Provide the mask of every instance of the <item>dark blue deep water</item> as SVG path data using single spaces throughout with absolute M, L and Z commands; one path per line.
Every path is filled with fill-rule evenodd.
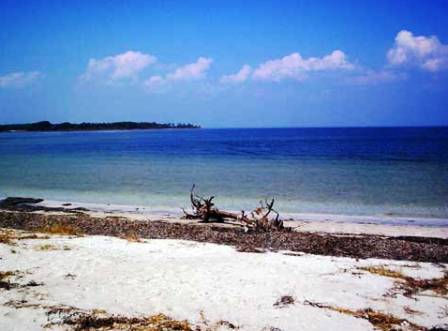
M 188 192 L 194 182 L 202 194 L 215 194 L 218 205 L 232 209 L 249 208 L 258 204 L 258 200 L 268 196 L 276 196 L 279 210 L 291 212 L 379 215 L 391 214 L 436 217 L 448 217 L 448 128 L 309 128 L 305 129 L 286 128 L 282 129 L 223 129 L 78 132 L 0 133 L 0 196 L 26 195 L 48 199 L 149 206 L 170 209 L 188 205 Z

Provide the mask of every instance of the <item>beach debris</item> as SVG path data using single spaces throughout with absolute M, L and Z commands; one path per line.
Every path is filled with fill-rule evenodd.
M 14 276 L 17 278 L 21 278 L 22 277 L 20 272 L 18 271 L 0 271 L 0 289 L 7 290 L 7 291 L 12 289 L 19 288 L 34 287 L 43 285 L 43 283 L 38 283 L 32 280 L 27 283 L 23 284 L 16 283 L 10 281 L 10 278 Z
M 440 324 L 433 327 L 427 330 L 430 331 L 448 331 L 448 323 L 444 323 L 446 324 Z
M 148 316 L 128 316 L 109 314 L 103 309 L 84 310 L 69 306 L 61 305 L 59 306 L 45 306 L 39 307 L 46 309 L 48 322 L 44 327 L 49 328 L 56 326 L 65 326 L 74 331 L 118 331 L 122 330 L 145 331 L 186 331 L 201 330 L 203 329 L 195 328 L 186 320 L 176 320 L 162 313 Z
M 190 194 L 190 199 L 192 210 L 192 212 L 188 212 L 183 209 L 185 219 L 200 219 L 205 223 L 213 221 L 220 222 L 224 222 L 226 219 L 235 221 L 244 227 L 246 231 L 263 232 L 278 230 L 284 230 L 283 221 L 279 219 L 279 214 L 273 207 L 275 201 L 273 197 L 269 202 L 268 200 L 260 201 L 260 206 L 248 213 L 243 210 L 239 213 L 230 212 L 218 209 L 213 202 L 215 195 L 207 198 L 200 196 L 194 192 L 195 186 L 193 184 Z M 276 215 L 274 218 L 269 217 L 271 213 Z
M 413 309 L 412 308 L 408 306 L 404 306 L 403 309 L 406 314 L 411 315 L 424 315 L 424 313 L 417 310 Z
M 47 323 L 42 327 L 45 329 L 50 329 L 62 327 L 66 330 L 75 331 L 170 331 L 209 331 L 240 330 L 239 326 L 225 320 L 219 320 L 215 322 L 211 322 L 206 319 L 204 314 L 201 310 L 201 320 L 198 324 L 193 326 L 188 320 L 177 320 L 162 313 L 155 314 L 147 316 L 130 316 L 126 315 L 110 314 L 103 309 L 95 309 L 87 310 L 65 305 L 49 305 L 38 303 L 32 303 L 25 300 L 18 300 L 16 301 L 10 300 L 3 305 L 20 309 L 42 309 L 46 311 Z
M 175 331 L 194 331 L 189 322 L 185 320 L 181 321 L 175 320 L 164 314 L 158 314 L 146 317 L 131 317 L 116 315 L 109 315 L 102 310 L 85 311 L 74 309 L 70 307 L 57 307 L 47 311 L 47 315 L 50 322 L 45 326 L 48 327 L 58 325 L 63 325 L 70 326 L 73 331 L 98 331 L 117 330 L 154 331 L 170 330 Z
M 377 329 L 383 331 L 398 330 L 421 331 L 426 331 L 429 329 L 411 322 L 409 320 L 397 317 L 393 315 L 380 312 L 374 310 L 370 308 L 363 309 L 353 310 L 346 308 L 329 305 L 305 300 L 304 304 L 314 307 L 331 310 L 339 313 L 352 316 L 356 318 L 360 318 L 364 319 L 368 321 Z
M 427 291 L 431 291 L 437 295 L 444 297 L 448 296 L 448 272 L 446 269 L 443 276 L 439 278 L 425 279 L 419 279 L 407 276 L 400 272 L 391 270 L 383 266 L 372 266 L 368 267 L 362 267 L 358 269 L 371 273 L 395 279 L 395 290 L 402 291 L 404 296 L 408 297 L 412 297 L 422 292 Z
M 14 287 L 16 287 L 15 284 L 10 282 L 9 279 L 11 276 L 15 275 L 15 272 L 9 271 L 0 271 L 0 289 L 4 289 L 9 290 Z
M 283 308 L 287 306 L 295 303 L 295 299 L 292 296 L 288 295 L 284 295 L 273 304 L 273 306 L 280 308 Z
M 241 226 L 224 226 L 211 223 L 198 223 L 194 224 L 170 222 L 153 220 L 136 220 L 123 217 L 99 217 L 87 215 L 71 215 L 0 211 L 0 228 L 9 228 L 30 231 L 47 231 L 56 233 L 68 227 L 73 234 L 90 235 L 103 235 L 121 237 L 129 233 L 136 233 L 140 238 L 149 239 L 178 239 L 227 245 L 236 247 L 243 246 L 246 250 L 252 247 L 263 250 L 297 252 L 320 255 L 348 257 L 365 259 L 373 258 L 439 263 L 448 263 L 448 245 L 438 242 L 420 242 L 375 235 L 346 235 L 342 236 L 337 234 L 287 231 L 257 232 L 253 231 L 248 233 L 241 231 Z
M 219 320 L 215 322 L 212 322 L 208 320 L 205 316 L 204 312 L 201 310 L 199 313 L 199 320 L 200 320 L 199 324 L 195 326 L 195 331 L 223 331 L 223 327 L 226 330 L 238 330 L 241 328 L 240 327 L 228 321 L 224 320 Z

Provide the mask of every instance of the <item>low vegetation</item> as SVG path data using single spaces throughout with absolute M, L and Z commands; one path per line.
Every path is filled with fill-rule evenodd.
M 175 124 L 171 123 L 163 124 L 165 123 L 147 122 L 123 122 L 101 123 L 88 123 L 84 122 L 79 124 L 66 122 L 57 124 L 54 124 L 48 121 L 43 121 L 39 122 L 22 124 L 16 124 L 0 125 L 0 132 L 5 131 L 81 131 L 114 130 L 124 130 L 147 129 L 171 129 L 194 128 L 199 128 L 199 126 L 187 123 L 181 123 Z

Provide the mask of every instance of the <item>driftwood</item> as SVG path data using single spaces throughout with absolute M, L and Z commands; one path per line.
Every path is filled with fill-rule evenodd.
M 216 207 L 213 202 L 214 196 L 207 198 L 198 195 L 194 192 L 195 186 L 193 184 L 190 194 L 190 199 L 192 212 L 187 212 L 184 208 L 183 210 L 185 219 L 199 219 L 205 222 L 209 222 L 213 221 L 218 222 L 223 222 L 226 220 L 232 220 L 249 230 L 265 232 L 275 230 L 280 230 L 284 229 L 283 221 L 279 217 L 279 213 L 273 208 L 275 200 L 272 197 L 271 201 L 266 200 L 260 202 L 260 207 L 256 208 L 247 214 L 243 209 L 240 213 L 237 213 L 221 210 Z M 274 218 L 268 216 L 275 214 Z

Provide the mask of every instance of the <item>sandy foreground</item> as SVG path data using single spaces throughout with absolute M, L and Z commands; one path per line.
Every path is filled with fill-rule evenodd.
M 0 243 L 0 272 L 14 272 L 7 278 L 11 289 L 0 288 L 0 330 L 73 330 L 78 326 L 64 324 L 64 314 L 70 314 L 70 310 L 100 314 L 133 317 L 149 316 L 161 313 L 177 320 L 187 320 L 193 329 L 204 330 L 369 330 L 382 329 L 425 330 L 448 323 L 448 298 L 445 293 L 435 290 L 419 290 L 412 294 L 406 293 L 404 276 L 414 279 L 428 279 L 443 278 L 448 269 L 448 265 L 416 262 L 322 256 L 292 252 L 243 253 L 230 246 L 171 239 L 146 239 L 139 242 L 104 236 L 68 236 L 39 234 L 37 239 L 19 239 L 33 234 L 27 232 L 2 229 L 17 238 L 10 243 Z M 386 326 L 375 323 L 367 312 L 394 316 L 396 324 Z M 56 307 L 72 307 L 65 312 L 52 313 Z

